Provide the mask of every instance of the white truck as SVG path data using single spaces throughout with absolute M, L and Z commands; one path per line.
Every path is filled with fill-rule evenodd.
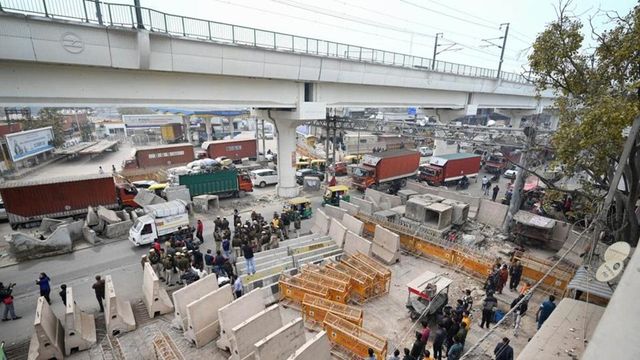
M 131 229 L 129 233 L 129 240 L 136 246 L 144 245 L 153 243 L 157 239 L 164 241 L 169 239 L 172 234 L 177 233 L 179 228 L 188 229 L 190 225 L 186 202 L 182 200 L 174 200 L 165 203 L 149 205 L 144 206 L 145 215 L 138 217 Z

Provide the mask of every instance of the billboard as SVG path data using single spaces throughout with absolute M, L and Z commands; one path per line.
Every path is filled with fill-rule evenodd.
M 54 140 L 53 130 L 51 126 L 42 128 L 19 132 L 5 135 L 8 150 L 13 161 L 17 161 L 25 159 L 50 150 L 54 149 L 53 138 Z
M 122 119 L 125 124 L 126 128 L 146 128 L 159 127 L 166 124 L 182 124 L 182 117 L 178 115 L 150 114 L 145 114 L 141 115 L 122 115 Z

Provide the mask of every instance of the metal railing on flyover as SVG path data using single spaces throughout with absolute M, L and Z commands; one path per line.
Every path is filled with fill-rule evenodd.
M 141 21 L 137 20 L 136 9 L 133 5 L 102 2 L 91 0 L 0 0 L 0 11 L 28 15 L 43 16 L 48 18 L 88 23 L 114 27 L 145 28 L 149 31 L 215 42 L 269 49 L 278 51 L 298 53 L 370 63 L 403 67 L 427 71 L 482 78 L 497 78 L 497 70 L 437 60 L 434 64 L 432 59 L 399 53 L 300 36 L 177 15 L 169 14 L 145 7 L 140 7 Z M 501 72 L 500 77 L 503 81 L 526 84 L 528 80 L 520 74 L 505 72 Z

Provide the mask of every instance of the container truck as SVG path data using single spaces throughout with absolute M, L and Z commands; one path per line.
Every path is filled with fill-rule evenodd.
M 239 197 L 241 192 L 253 192 L 253 186 L 250 176 L 244 173 L 240 173 L 237 169 L 225 169 L 216 171 L 193 174 L 178 175 L 178 185 L 184 185 L 189 189 L 191 197 L 207 194 L 215 194 L 223 197 L 228 196 Z
M 480 167 L 481 156 L 470 153 L 456 153 L 437 156 L 433 156 L 428 164 L 420 165 L 419 176 L 419 181 L 425 181 L 432 186 L 447 185 L 445 184 L 456 182 L 465 176 L 469 178 L 477 177 Z
M 190 230 L 190 222 L 186 202 L 182 200 L 174 200 L 165 203 L 149 205 L 143 207 L 145 214 L 137 218 L 129 232 L 129 240 L 136 246 L 144 245 L 153 243 L 156 239 L 162 242 L 169 239 L 173 235 L 183 231 L 185 236 L 193 236 Z
M 113 177 L 107 174 L 92 175 L 77 177 L 54 178 L 34 181 L 11 181 L 0 185 L 0 194 L 5 206 L 7 216 L 11 225 L 14 229 L 23 224 L 36 223 L 45 218 L 55 218 L 84 216 L 89 206 L 95 207 L 102 206 L 112 209 L 138 207 L 134 200 L 138 190 L 129 183 L 116 184 Z
M 172 124 L 165 124 L 161 126 L 161 136 L 164 141 L 168 143 L 175 143 L 180 142 L 185 140 L 182 125 L 180 124 L 170 123 Z
M 193 146 L 188 143 L 154 146 L 146 146 L 138 147 L 134 149 L 132 158 L 125 160 L 122 166 L 123 171 L 138 169 L 167 167 L 189 163 L 194 160 L 195 156 Z
M 519 150 L 513 150 L 503 149 L 498 152 L 494 152 L 486 156 L 484 167 L 486 171 L 492 174 L 502 174 L 511 167 L 512 163 L 517 163 L 520 161 L 521 153 Z
M 415 176 L 419 165 L 420 158 L 420 154 L 416 151 L 401 149 L 369 154 L 365 155 L 361 164 L 353 170 L 352 179 L 352 186 L 359 190 L 363 191 L 368 188 L 379 189 L 385 188 L 390 186 L 397 187 L 403 187 L 406 183 L 406 179 Z
M 220 157 L 226 157 L 236 162 L 241 162 L 243 158 L 248 158 L 251 160 L 257 160 L 257 142 L 255 138 L 251 139 L 237 139 L 223 140 L 207 141 L 202 144 L 202 149 L 206 151 L 208 155 L 208 157 L 214 159 Z

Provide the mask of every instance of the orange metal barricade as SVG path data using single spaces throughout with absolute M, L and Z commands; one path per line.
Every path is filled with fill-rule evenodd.
M 363 322 L 363 310 L 347 305 L 315 296 L 310 294 L 305 294 L 302 305 L 302 310 L 305 321 L 322 324 L 325 318 L 327 313 L 331 313 L 356 325 L 362 326 Z
M 381 279 L 384 284 L 384 289 L 385 289 L 384 293 L 388 293 L 391 280 L 391 271 L 384 265 L 378 262 L 372 258 L 362 253 L 357 252 L 353 257 L 371 268 L 375 270 L 378 275 L 378 278 Z
M 371 279 L 373 286 L 373 295 L 377 296 L 386 293 L 386 285 L 385 281 L 379 273 L 367 265 L 357 259 L 352 257 L 347 258 L 342 258 L 341 262 L 348 266 L 366 274 Z
M 305 294 L 309 293 L 310 294 L 325 298 L 329 297 L 327 288 L 318 284 L 304 280 L 299 278 L 282 275 L 279 280 L 280 300 L 284 299 L 289 300 L 296 304 L 301 305 Z
M 326 269 L 341 273 L 350 277 L 351 278 L 352 292 L 352 299 L 361 302 L 366 301 L 373 293 L 373 279 L 370 278 L 365 274 L 342 263 L 335 262 L 337 263 L 330 263 L 326 265 Z
M 367 357 L 369 348 L 373 349 L 377 359 L 386 359 L 387 351 L 387 341 L 381 337 L 374 334 L 358 326 L 331 313 L 327 313 L 323 323 L 328 336 L 331 342 L 340 346 L 350 352 L 361 358 Z
M 325 298 L 345 304 L 349 301 L 350 295 L 350 289 L 348 283 L 344 283 L 330 278 L 322 275 L 318 273 L 306 271 L 296 276 L 311 283 L 317 284 L 327 288 L 328 290 L 328 297 Z

